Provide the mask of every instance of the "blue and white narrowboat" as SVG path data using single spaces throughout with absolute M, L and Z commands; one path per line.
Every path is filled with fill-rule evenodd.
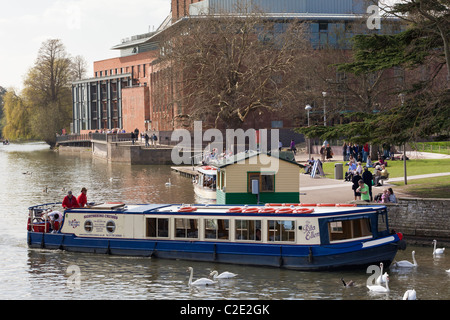
M 360 207 L 350 204 L 274 204 L 242 206 L 214 205 L 149 204 L 129 205 L 122 203 L 105 203 L 86 208 L 80 208 L 63 211 L 59 204 L 38 205 L 29 208 L 28 229 L 28 244 L 30 248 L 60 249 L 75 252 L 136 256 L 169 259 L 177 259 L 286 268 L 311 271 L 347 268 L 361 268 L 382 262 L 389 267 L 399 248 L 404 249 L 402 234 L 389 231 L 387 207 L 377 205 Z M 61 223 L 49 224 L 48 217 L 56 211 L 61 215 Z

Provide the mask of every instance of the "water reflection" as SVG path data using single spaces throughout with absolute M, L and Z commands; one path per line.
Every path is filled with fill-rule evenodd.
M 135 166 L 112 164 L 86 156 L 61 155 L 48 149 L 45 144 L 0 146 L 0 195 L 2 203 L 0 217 L 0 251 L 2 255 L 0 262 L 0 299 L 47 299 L 51 296 L 61 299 L 226 299 L 268 299 L 307 300 L 325 299 L 346 300 L 397 300 L 402 298 L 405 291 L 414 288 L 419 299 L 450 299 L 450 274 L 444 270 L 450 269 L 450 261 L 447 253 L 440 257 L 433 258 L 431 241 L 429 247 L 410 247 L 398 253 L 396 260 L 411 260 L 411 250 L 416 250 L 417 269 L 405 270 L 389 269 L 391 290 L 389 294 L 375 295 L 368 292 L 366 281 L 369 276 L 364 270 L 339 272 L 302 272 L 282 269 L 156 259 L 123 257 L 32 249 L 26 248 L 26 222 L 27 208 L 31 205 L 52 202 L 60 202 L 68 189 L 72 189 L 77 196 L 82 187 L 88 188 L 88 201 L 124 201 L 128 203 L 192 203 L 197 202 L 189 179 L 172 172 L 169 166 Z M 208 276 L 212 270 L 233 272 L 238 274 L 237 278 L 227 281 L 222 281 L 213 287 L 201 288 L 188 288 L 189 274 L 186 269 L 191 265 L 194 269 L 194 279 Z M 80 288 L 73 288 L 68 283 L 67 269 L 74 265 L 79 267 L 81 274 Z M 340 278 L 356 281 L 356 287 L 344 288 Z M 170 177 L 171 187 L 164 186 Z

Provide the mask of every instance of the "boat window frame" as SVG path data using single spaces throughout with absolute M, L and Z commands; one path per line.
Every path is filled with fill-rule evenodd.
M 297 231 L 296 233 L 297 227 L 297 220 L 285 219 L 267 219 L 267 230 L 266 239 L 268 243 L 296 243 L 297 241 Z M 292 229 L 284 232 L 288 234 L 289 235 L 293 235 L 293 240 L 276 239 L 276 233 L 274 233 L 275 237 L 271 241 L 271 232 L 276 232 L 277 229 L 272 229 L 271 228 L 271 221 L 276 222 L 291 222 L 293 225 Z M 280 233 L 281 237 L 283 233 Z M 280 226 L 283 224 L 279 224 Z
M 159 238 L 168 239 L 170 236 L 170 218 L 168 217 L 153 217 L 146 216 L 145 219 L 146 232 L 145 234 L 146 238 Z M 150 236 L 149 233 L 149 221 L 147 221 L 151 219 L 155 219 L 155 236 Z M 160 220 L 166 220 L 167 222 L 167 226 L 166 230 L 167 234 L 166 236 L 162 235 L 161 235 Z
M 205 241 L 230 241 L 231 237 L 231 219 L 225 218 L 210 218 L 204 217 L 202 218 L 203 226 L 203 237 Z M 223 221 L 228 223 L 228 226 L 223 229 L 227 232 L 226 237 L 227 238 L 219 237 L 219 231 L 220 229 L 218 228 L 219 224 L 219 220 Z M 215 230 L 215 237 L 208 237 L 207 235 L 213 233 L 207 232 L 208 224 L 208 220 L 215 220 L 217 228 L 213 229 L 209 229 L 211 230 Z
M 329 240 L 330 244 L 351 241 L 363 239 L 369 239 L 373 238 L 373 234 L 372 230 L 371 219 L 368 217 L 360 217 L 353 219 L 345 219 L 333 221 L 328 221 L 328 232 Z M 331 228 L 332 223 L 341 223 L 341 230 L 333 232 Z M 343 237 L 338 239 L 332 237 L 332 235 L 339 235 Z M 360 229 L 355 231 L 355 227 L 359 227 Z M 355 223 L 358 221 L 359 225 Z M 364 223 L 366 225 L 364 228 Z
M 361 214 L 348 216 L 328 217 L 319 219 L 320 236 L 321 244 L 336 244 L 345 242 L 349 242 L 367 239 L 373 239 L 378 237 L 377 230 L 377 226 L 374 227 L 374 213 L 368 213 L 366 214 Z M 355 237 L 353 231 L 352 233 L 353 237 L 341 239 L 332 240 L 330 229 L 330 224 L 336 222 L 341 222 L 357 220 L 361 220 L 362 219 L 366 219 L 368 223 L 368 227 L 367 230 L 369 231 L 370 235 L 367 234 Z M 347 231 L 342 229 L 342 232 L 340 231 L 335 232 L 334 234 L 343 234 Z M 342 227 L 344 228 L 344 223 L 342 223 Z
M 200 239 L 200 217 L 195 218 L 193 217 L 174 217 L 174 221 L 172 231 L 173 229 L 173 238 L 176 239 Z M 187 220 L 191 220 L 196 221 L 196 228 L 192 230 L 196 230 L 196 236 L 195 237 L 191 236 L 189 236 L 189 232 L 186 230 L 190 230 L 190 227 L 189 229 L 185 226 L 189 225 L 184 222 Z M 178 236 L 177 234 L 177 230 L 181 230 L 184 229 L 185 231 L 185 236 Z M 177 223 L 180 222 L 176 220 L 183 220 L 183 225 L 186 227 L 182 228 L 178 228 Z M 195 231 L 190 231 L 194 232 L 195 234 Z
M 235 218 L 234 221 L 234 238 L 233 242 L 253 242 L 262 243 L 263 241 L 263 236 L 262 236 L 264 221 L 263 219 L 248 219 L 247 217 L 244 217 L 240 218 Z M 245 238 L 238 238 L 238 236 L 243 234 L 243 232 L 238 232 L 238 220 L 239 221 L 253 222 L 255 226 L 251 227 L 250 225 L 246 228 L 242 228 L 242 224 L 240 229 L 239 230 L 249 230 L 245 233 L 247 233 L 247 237 Z M 256 239 L 258 231 L 259 228 L 260 234 L 259 239 Z M 253 230 L 252 234 L 251 232 L 250 234 L 250 226 Z M 250 239 L 251 235 L 253 235 L 253 239 Z M 259 222 L 259 227 L 257 226 L 257 222 Z

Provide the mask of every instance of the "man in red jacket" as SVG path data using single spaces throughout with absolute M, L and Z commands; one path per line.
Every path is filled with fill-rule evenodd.
M 86 206 L 87 202 L 87 195 L 86 197 L 87 190 L 84 186 L 81 190 L 81 194 L 77 197 L 78 206 L 82 208 Z
M 64 207 L 62 208 L 68 209 L 75 208 L 79 207 L 77 200 L 72 194 L 72 191 L 68 191 L 68 193 L 63 200 L 62 206 Z

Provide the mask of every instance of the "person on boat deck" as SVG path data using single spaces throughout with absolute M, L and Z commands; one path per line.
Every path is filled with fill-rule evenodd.
M 83 187 L 80 194 L 77 198 L 77 200 L 79 207 L 83 208 L 84 207 L 87 205 L 87 198 L 86 193 L 87 195 L 87 189 L 84 187 Z
M 65 196 L 62 203 L 62 207 L 65 209 L 69 209 L 79 207 L 77 200 L 74 196 L 73 197 L 72 191 L 68 191 L 68 192 L 67 196 Z
M 52 212 L 54 213 L 53 215 L 49 214 L 47 215 L 50 217 L 50 221 L 51 227 L 54 232 L 58 231 L 61 225 L 62 220 L 62 216 L 61 214 L 57 212 Z

